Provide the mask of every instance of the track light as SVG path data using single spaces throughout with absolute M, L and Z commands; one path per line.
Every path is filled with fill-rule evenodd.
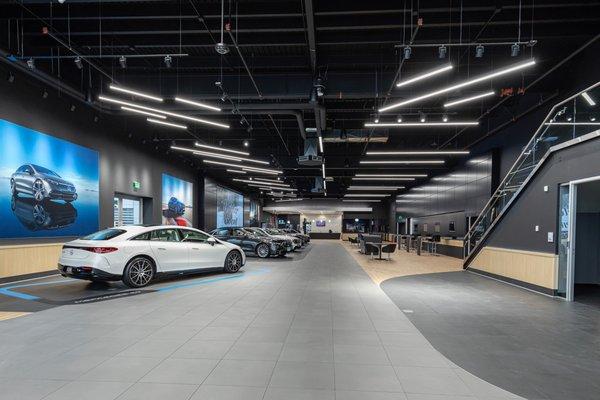
M 494 91 L 491 91 L 465 98 L 458 99 L 444 104 L 444 107 L 451 107 L 460 104 L 476 100 L 485 97 L 492 96 L 495 94 Z
M 448 122 L 449 119 L 447 115 L 445 113 L 442 117 L 442 121 L 444 122 Z
M 438 48 L 438 56 L 441 60 L 442 59 L 446 58 L 447 52 L 447 47 L 443 45 Z
M 412 50 L 410 46 L 405 46 L 403 50 L 403 54 L 404 60 L 407 60 L 411 58 L 411 56 Z
M 180 129 L 187 129 L 187 126 L 183 125 L 166 122 L 158 120 L 151 118 L 147 118 L 147 121 L 155 124 L 159 124 L 165 126 L 167 126 Z
M 397 122 L 400 123 L 402 122 L 402 117 L 400 114 L 397 118 Z
M 475 57 L 478 58 L 482 58 L 485 50 L 483 45 L 480 44 L 476 46 L 475 51 Z
M 419 113 L 420 115 L 419 119 L 421 123 L 427 122 L 426 121 L 426 115 L 423 113 L 421 112 Z
M 449 64 L 442 67 L 425 73 L 421 75 L 419 75 L 397 83 L 396 86 L 399 87 L 407 86 L 407 85 L 420 81 L 450 70 L 454 67 L 450 64 Z
M 171 68 L 172 64 L 172 57 L 170 55 L 166 55 L 164 58 L 164 63 L 166 68 Z
M 510 53 L 511 57 L 516 57 L 518 56 L 520 51 L 520 47 L 518 43 L 514 43 L 511 47 L 511 51 Z
M 78 55 L 74 60 L 74 62 L 77 68 L 80 70 L 83 68 L 82 60 Z
M 379 109 L 378 112 L 383 112 L 413 103 L 446 93 L 490 79 L 532 66 L 536 63 L 534 59 L 523 63 L 513 65 L 509 67 L 495 71 L 491 73 L 487 74 L 450 86 L 416 97 L 399 102 Z
M 374 117 L 373 121 L 375 122 L 373 123 L 377 123 L 375 124 L 379 123 L 380 119 L 379 118 L 379 114 L 376 114 Z
M 249 147 L 249 141 L 247 140 L 246 139 L 243 143 L 244 147 Z
M 194 106 L 220 112 L 221 108 L 216 107 L 203 103 L 189 100 L 179 97 L 175 97 L 175 101 L 178 102 L 183 103 Z
M 29 58 L 31 59 L 28 59 L 26 63 L 28 68 L 32 70 L 35 69 L 35 62 L 33 58 Z
M 120 56 L 118 60 L 119 63 L 122 69 L 125 69 L 127 66 L 127 62 L 125 56 Z

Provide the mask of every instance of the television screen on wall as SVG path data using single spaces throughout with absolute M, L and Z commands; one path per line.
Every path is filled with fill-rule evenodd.
M 98 230 L 99 221 L 99 156 L 97 151 L 0 119 L 0 238 L 68 237 L 85 235 Z
M 324 220 L 317 220 L 316 222 L 316 226 L 319 227 L 325 227 L 326 225 L 326 221 Z
M 216 190 L 217 198 L 217 227 L 222 227 L 243 226 L 243 196 L 236 192 L 217 186 Z
M 164 225 L 193 226 L 193 183 L 162 173 L 162 221 Z

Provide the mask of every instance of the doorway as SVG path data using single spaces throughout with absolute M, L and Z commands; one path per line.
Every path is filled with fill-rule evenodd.
M 591 304 L 600 305 L 600 241 L 600 177 L 570 182 L 560 187 L 559 197 L 559 252 L 558 287 L 557 294 L 569 300 Z
M 121 195 L 115 195 L 113 200 L 114 212 L 114 226 L 137 225 L 143 224 L 143 199 L 137 197 Z

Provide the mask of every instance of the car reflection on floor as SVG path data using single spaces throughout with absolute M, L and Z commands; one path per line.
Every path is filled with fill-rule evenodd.
M 11 208 L 14 214 L 21 223 L 28 229 L 32 231 L 46 230 L 64 228 L 74 223 L 77 217 L 77 210 L 71 203 L 56 202 L 49 200 L 39 202 L 32 198 L 22 198 L 14 195 L 11 199 Z

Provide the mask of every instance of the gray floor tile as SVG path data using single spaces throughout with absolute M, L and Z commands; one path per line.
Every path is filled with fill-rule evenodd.
M 279 358 L 280 361 L 312 362 L 324 362 L 333 363 L 334 359 L 333 354 L 333 346 L 331 345 L 308 344 L 296 343 L 286 343 L 283 348 Z
M 204 384 L 195 393 L 190 400 L 262 400 L 265 391 L 264 387 L 233 386 L 222 386 L 208 385 Z
M 333 390 L 334 386 L 334 371 L 333 364 L 323 363 L 291 362 L 283 361 L 279 361 L 275 367 L 270 383 L 269 387 L 299 388 L 297 389 L 328 389 Z
M 290 330 L 286 339 L 286 343 L 306 344 L 319 345 L 324 345 L 333 343 L 333 335 L 331 329 L 291 329 Z
M 395 367 L 396 372 L 401 383 L 406 393 L 438 394 L 445 395 L 473 395 L 465 383 L 460 379 L 453 369 L 449 368 L 440 368 L 418 367 Z
M 37 366 L 33 367 L 23 374 L 26 378 L 47 379 L 76 379 L 103 362 L 107 360 L 107 357 L 95 356 L 61 355 L 49 360 Z
M 435 367 L 446 368 L 450 366 L 449 361 L 434 349 L 421 347 L 415 348 L 410 347 L 384 346 L 393 366 L 408 366 Z
M 198 385 L 180 384 L 148 383 L 136 383 L 123 393 L 117 400 L 188 400 L 199 387 Z
M 223 358 L 227 359 L 246 360 L 271 360 L 275 361 L 278 359 L 282 349 L 283 343 L 274 343 L 262 342 L 256 343 L 240 341 L 233 345 L 227 354 Z
M 123 382 L 101 382 L 79 381 L 71 382 L 44 398 L 44 400 L 111 400 L 115 399 L 128 388 L 132 384 Z
M 7 379 L 0 379 L 0 398 L 15 400 L 38 400 L 55 391 L 69 382 L 68 381 L 54 380 L 29 380 Z
M 194 358 L 217 359 L 222 359 L 232 346 L 235 341 L 213 341 L 193 339 L 187 342 L 180 347 L 173 353 L 171 357 L 176 358 Z
M 402 392 L 403 390 L 401 385 L 395 374 L 394 369 L 390 366 L 361 365 L 347 364 L 335 364 L 335 390 L 375 391 Z
M 222 360 L 213 371 L 206 380 L 205 383 L 209 385 L 253 386 L 258 387 L 266 387 L 273 371 L 275 365 L 275 361 L 256 361 L 234 360 Z
M 189 384 L 201 384 L 213 370 L 220 360 L 200 359 L 187 359 L 167 358 L 159 364 L 141 379 L 142 382 L 166 383 Z
M 282 326 L 277 327 L 250 327 L 239 337 L 239 342 L 253 342 L 257 343 L 262 342 L 281 342 L 281 343 L 285 341 L 289 331 L 288 327 Z
M 81 380 L 102 381 L 136 382 L 163 360 L 160 358 L 136 357 L 114 357 L 93 368 L 81 377 Z
M 165 358 L 169 356 L 179 348 L 183 344 L 183 340 L 155 339 L 146 338 L 141 340 L 127 348 L 117 355 L 120 357 L 146 357 Z
M 333 336 L 334 344 L 347 345 L 358 345 L 377 346 L 381 345 L 381 341 L 376 331 L 371 331 L 349 330 L 333 330 Z
M 366 364 L 387 365 L 391 365 L 385 350 L 382 346 L 347 345 L 342 345 L 334 344 L 334 358 L 336 363 L 347 364 Z
M 271 387 L 265 392 L 264 400 L 336 400 L 335 392 L 331 390 L 322 390 L 300 389 L 279 388 Z
M 204 328 L 193 337 L 193 340 L 208 340 L 223 341 L 232 340 L 234 341 L 238 339 L 244 331 L 246 327 L 212 327 L 208 326 Z
M 408 400 L 477 400 L 493 400 L 491 399 L 478 399 L 472 396 L 465 396 L 443 395 L 425 394 L 421 394 L 407 393 L 406 395 Z
M 408 400 L 405 394 L 401 392 L 376 392 L 354 391 L 336 391 L 336 400 Z

